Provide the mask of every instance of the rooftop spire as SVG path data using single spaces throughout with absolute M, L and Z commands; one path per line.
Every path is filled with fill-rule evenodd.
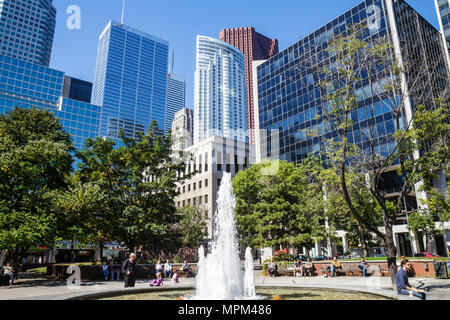
M 125 1 L 127 0 L 123 0 L 122 15 L 121 20 L 121 24 L 125 23 L 124 22 L 124 18 L 125 6 Z

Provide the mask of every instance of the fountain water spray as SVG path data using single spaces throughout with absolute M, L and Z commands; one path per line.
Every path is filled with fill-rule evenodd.
M 247 299 L 255 297 L 255 292 L 253 274 L 253 259 L 251 255 L 251 249 L 248 248 L 246 254 L 246 266 L 245 281 L 242 270 L 238 250 L 234 212 L 236 202 L 233 193 L 231 173 L 224 173 L 221 185 L 218 193 L 217 210 L 213 220 L 213 240 L 210 253 L 205 257 L 205 249 L 200 246 L 199 253 L 198 272 L 196 278 L 196 295 L 193 299 L 210 300 L 232 300 Z

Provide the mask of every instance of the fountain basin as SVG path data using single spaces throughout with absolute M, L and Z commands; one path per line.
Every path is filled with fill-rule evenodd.
M 260 300 L 391 300 L 395 299 L 391 296 L 381 294 L 342 289 L 298 287 L 281 286 L 277 287 L 271 286 L 257 286 L 256 293 Z M 150 300 L 183 300 L 195 295 L 195 288 L 191 287 L 164 287 L 162 288 L 144 288 L 128 290 L 121 290 L 99 293 L 91 294 L 73 298 L 70 300 Z

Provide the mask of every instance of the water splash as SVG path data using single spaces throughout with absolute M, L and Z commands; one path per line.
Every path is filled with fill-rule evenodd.
M 214 217 L 213 224 L 214 228 L 212 245 L 210 254 L 205 257 L 205 249 L 200 246 L 199 253 L 198 272 L 196 278 L 196 295 L 193 299 L 208 300 L 236 300 L 249 298 L 254 296 L 253 264 L 253 260 L 246 262 L 246 270 L 251 267 L 252 277 L 246 275 L 244 284 L 244 277 L 238 252 L 237 235 L 234 215 L 234 211 L 236 203 L 233 193 L 231 173 L 224 173 L 218 194 L 217 207 L 217 211 Z M 250 268 L 247 273 L 250 274 Z
M 254 265 L 252 251 L 250 247 L 249 246 L 246 250 L 245 257 L 245 270 L 244 285 L 244 289 L 245 297 L 247 297 L 251 299 L 256 297 L 256 293 L 254 279 Z

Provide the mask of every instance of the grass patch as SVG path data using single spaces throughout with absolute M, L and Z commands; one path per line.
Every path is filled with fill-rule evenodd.
M 28 273 L 41 274 L 45 274 L 47 270 L 47 267 L 39 267 L 41 268 L 36 268 L 27 270 Z

